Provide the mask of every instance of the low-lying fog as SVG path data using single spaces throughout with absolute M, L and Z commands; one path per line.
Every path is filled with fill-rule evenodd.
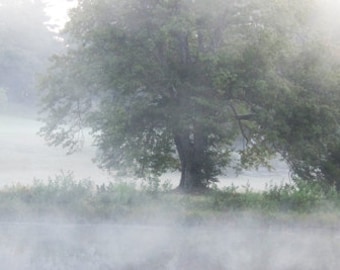
M 22 113 L 10 114 L 0 113 L 0 147 L 1 151 L 0 160 L 0 186 L 15 184 L 15 183 L 28 184 L 32 183 L 34 179 L 45 180 L 63 172 L 73 172 L 76 179 L 82 179 L 89 178 L 98 184 L 114 180 L 104 172 L 98 169 L 91 159 L 95 157 L 95 150 L 91 145 L 91 141 L 87 139 L 84 149 L 80 152 L 70 155 L 66 155 L 66 150 L 59 147 L 51 147 L 47 146 L 43 139 L 36 134 L 42 124 L 35 120 L 33 116 L 26 116 Z M 266 183 L 275 183 L 279 184 L 288 180 L 288 172 L 286 166 L 282 162 L 276 161 L 274 163 L 275 170 L 269 171 L 265 168 L 247 171 L 238 176 L 231 170 L 227 175 L 220 178 L 220 186 L 231 185 L 232 182 L 237 186 L 241 187 L 249 184 L 254 190 L 260 190 L 265 188 Z M 170 181 L 174 187 L 178 184 L 179 178 L 179 174 L 168 174 L 163 178 Z
M 270 223 L 260 218 L 244 213 L 233 213 L 233 217 L 222 223 L 202 226 L 198 225 L 145 226 L 129 224 L 125 225 L 109 224 L 71 224 L 67 221 L 38 221 L 0 222 L 0 269 L 17 270 L 129 270 L 157 269 L 162 270 L 283 270 L 337 270 L 340 265 L 340 229 L 314 226 L 307 216 L 303 216 L 304 224 L 283 225 L 278 222 Z M 35 120 L 34 113 L 26 112 L 21 107 L 7 112 L 0 112 L 0 189 L 4 186 L 18 183 L 29 184 L 35 179 L 46 180 L 62 172 L 73 172 L 76 180 L 88 178 L 98 184 L 114 180 L 95 166 L 91 160 L 95 155 L 95 151 L 88 140 L 82 152 L 67 156 L 62 148 L 48 147 L 37 134 L 41 124 Z M 266 183 L 277 184 L 288 181 L 288 171 L 284 163 L 275 160 L 274 170 L 270 172 L 265 169 L 247 171 L 238 176 L 231 172 L 226 176 L 220 178 L 220 187 L 233 183 L 237 186 L 248 185 L 256 190 L 264 190 Z M 338 0 L 320 0 L 319 16 L 315 17 L 314 24 L 324 31 L 329 32 L 326 41 L 333 46 L 338 46 L 339 8 Z M 169 174 L 164 178 L 171 181 L 174 187 L 178 184 L 178 175 Z M 294 221 L 293 214 L 290 220 Z
M 197 226 L 179 225 L 164 227 L 153 226 L 101 224 L 70 224 L 66 222 L 36 222 L 0 223 L 0 269 L 27 270 L 80 269 L 84 270 L 157 269 L 212 269 L 243 270 L 270 269 L 336 269 L 340 262 L 338 255 L 340 251 L 340 232 L 331 229 L 305 228 L 297 226 L 283 227 L 279 224 L 269 224 L 246 215 L 241 215 L 226 223 L 207 226 Z M 9 185 L 16 183 L 29 184 L 35 178 L 46 180 L 49 176 L 53 177 L 61 171 L 73 171 L 76 179 L 89 178 L 98 183 L 112 180 L 91 162 L 95 150 L 88 144 L 82 152 L 69 156 L 61 149 L 46 146 L 41 138 L 36 135 L 41 124 L 32 117 L 18 115 L 0 114 L 0 145 L 1 149 L 0 164 L 0 186 Z M 248 183 L 255 189 L 263 189 L 266 182 L 278 183 L 287 180 L 287 169 L 283 164 L 278 162 L 275 171 L 269 172 L 264 169 L 245 172 L 238 178 L 233 175 L 221 179 L 221 185 L 233 184 L 240 186 Z M 169 175 L 175 187 L 179 178 Z
M 51 147 L 47 146 L 43 139 L 36 134 L 42 124 L 32 118 L 27 118 L 19 116 L 0 114 L 0 146 L 1 150 L 0 161 L 0 186 L 9 185 L 16 183 L 28 184 L 32 182 L 34 178 L 43 180 L 61 173 L 61 171 L 68 172 L 73 171 L 76 179 L 90 178 L 94 181 L 103 181 L 107 180 L 107 175 L 96 167 L 91 160 L 95 156 L 95 151 L 89 144 L 84 148 L 82 152 L 76 153 L 72 155 L 66 155 L 66 151 L 59 147 Z
M 340 259 L 338 255 L 340 251 L 340 232 L 330 229 L 304 228 L 295 226 L 283 228 L 279 225 L 265 225 L 246 218 L 239 218 L 236 223 L 213 227 L 157 227 L 135 226 L 101 225 L 29 224 L 0 224 L 1 231 L 0 252 L 1 269 L 29 270 L 38 269 L 52 270 L 56 269 L 107 270 L 134 269 L 142 270 L 163 269 L 175 270 L 186 269 L 205 270 L 210 269 L 217 270 L 221 269 L 232 270 L 273 270 L 300 269 L 316 270 L 339 269 Z

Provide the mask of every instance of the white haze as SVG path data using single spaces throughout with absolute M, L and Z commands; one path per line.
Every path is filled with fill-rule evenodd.
M 80 179 L 90 178 L 101 183 L 107 181 L 108 176 L 104 172 L 100 170 L 93 164 L 92 159 L 95 155 L 95 149 L 91 146 L 89 142 L 81 152 L 70 155 L 66 155 L 65 150 L 61 148 L 51 147 L 47 146 L 43 139 L 36 134 L 41 126 L 41 123 L 31 118 L 27 118 L 19 116 L 0 114 L 0 146 L 1 150 L 0 161 L 0 187 L 6 185 L 10 185 L 18 183 L 23 184 L 31 184 L 34 179 L 45 180 L 49 177 L 53 177 L 62 172 L 73 172 L 75 178 Z
M 239 217 L 228 223 L 210 227 L 193 227 L 185 226 L 163 227 L 134 226 L 128 225 L 123 226 L 108 224 L 84 225 L 46 223 L 41 224 L 15 223 L 0 223 L 0 228 L 2 232 L 0 244 L 1 269 L 28 270 L 55 270 L 59 269 L 68 270 L 74 269 L 91 270 L 130 270 L 134 269 L 185 270 L 189 269 L 202 270 L 210 269 L 215 270 L 274 270 L 299 269 L 318 270 L 337 269 L 340 264 L 340 259 L 338 255 L 340 251 L 340 235 L 339 230 L 293 226 L 282 226 L 278 224 L 267 225 L 261 221 L 243 217 Z
M 23 184 L 30 184 L 36 179 L 45 180 L 58 174 L 72 172 L 76 179 L 90 179 L 97 184 L 115 180 L 105 172 L 99 169 L 92 161 L 95 156 L 95 148 L 91 146 L 91 139 L 87 138 L 84 149 L 80 152 L 70 155 L 66 155 L 66 150 L 59 147 L 49 147 L 37 133 L 42 124 L 34 119 L 34 116 L 24 118 L 22 113 L 10 114 L 2 113 L 0 116 L 0 146 L 2 154 L 0 156 L 0 186 L 9 185 L 18 183 Z M 233 184 L 241 188 L 248 185 L 256 190 L 263 190 L 267 184 L 273 183 L 278 184 L 288 181 L 288 170 L 284 163 L 276 160 L 274 163 L 275 170 L 269 171 L 265 168 L 254 170 L 245 171 L 237 176 L 233 170 L 228 170 L 225 175 L 220 178 L 219 186 L 229 186 Z M 179 182 L 179 173 L 168 173 L 162 179 L 168 181 L 175 187 Z
M 72 0 L 46 0 L 43 2 L 45 2 L 47 6 L 45 9 L 46 14 L 50 17 L 48 24 L 53 25 L 55 25 L 54 30 L 58 31 L 63 28 L 65 24 L 69 19 L 68 13 L 69 9 L 70 9 L 76 6 L 77 2 L 78 1 Z
M 339 269 L 340 261 L 340 233 L 338 228 L 323 228 L 315 226 L 312 221 L 301 224 L 284 225 L 276 223 L 273 224 L 246 214 L 241 214 L 224 223 L 210 226 L 191 226 L 180 224 L 165 227 L 104 224 L 71 224 L 67 222 L 49 220 L 29 223 L 21 221 L 17 223 L 0 223 L 0 269 L 23 270 L 53 270 L 57 269 L 68 270 L 80 269 L 85 270 L 126 270 L 161 269 L 176 270 L 199 269 L 226 270 L 284 270 L 288 269 L 329 270 Z M 18 183 L 29 184 L 36 178 L 46 180 L 49 176 L 53 177 L 61 171 L 73 171 L 76 179 L 89 178 L 100 183 L 113 180 L 91 163 L 95 153 L 88 140 L 84 151 L 68 157 L 63 149 L 46 146 L 42 139 L 36 135 L 41 124 L 32 116 L 4 113 L 3 111 L 0 115 L 0 186 Z M 265 170 L 245 172 L 238 178 L 231 174 L 229 178 L 225 176 L 221 181 L 221 185 L 233 184 L 242 186 L 248 183 L 256 189 L 263 189 L 266 182 L 280 183 L 288 180 L 287 168 L 279 161 L 271 173 Z M 319 11 L 320 17 L 315 18 L 315 23 L 321 26 L 321 21 L 329 33 L 329 42 L 335 42 L 340 24 L 338 18 L 340 13 L 338 0 L 325 0 Z M 175 186 L 178 179 L 171 178 Z

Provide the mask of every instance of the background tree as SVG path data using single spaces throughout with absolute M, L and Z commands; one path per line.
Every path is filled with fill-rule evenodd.
M 329 101 L 323 93 L 331 87 L 326 80 L 320 91 L 314 91 L 313 81 L 319 83 L 320 73 L 309 72 L 318 66 L 318 61 L 303 65 L 296 65 L 305 54 L 307 62 L 310 58 L 306 49 L 311 44 L 305 23 L 308 19 L 308 1 L 273 1 L 232 1 L 132 0 L 128 2 L 115 0 L 90 1 L 82 0 L 71 14 L 71 21 L 66 27 L 68 52 L 55 58 L 51 71 L 42 84 L 42 102 L 46 126 L 40 131 L 50 143 L 67 147 L 71 153 L 80 147 L 79 137 L 83 127 L 91 127 L 100 151 L 98 158 L 101 165 L 107 168 L 124 169 L 139 176 L 158 175 L 170 169 L 179 169 L 181 173 L 180 188 L 187 191 L 204 188 L 220 174 L 222 169 L 230 164 L 236 138 L 244 137 L 245 145 L 240 151 L 242 166 L 256 166 L 266 162 L 267 158 L 279 150 L 290 161 L 294 147 L 288 148 L 291 133 L 284 133 L 284 127 L 294 128 L 288 117 L 303 121 L 305 107 L 299 109 L 298 105 L 310 104 L 318 110 L 322 104 Z M 297 76 L 312 76 L 301 81 Z M 297 110 L 297 115 L 291 116 L 291 109 Z M 321 96 L 325 96 L 325 100 L 315 103 Z
M 49 19 L 44 12 L 45 5 L 40 1 L 18 0 L 0 0 L 0 16 L 1 20 L 0 25 L 0 87 L 7 89 L 7 93 L 9 101 L 30 103 L 35 100 L 36 94 L 34 88 L 36 73 L 41 72 L 46 66 L 48 57 L 57 49 L 57 43 L 53 36 L 55 35 L 48 30 L 46 24 Z
M 268 114 L 258 121 L 266 130 L 266 137 L 271 139 L 272 145 L 283 157 L 287 161 L 294 179 L 312 182 L 318 181 L 324 184 L 325 188 L 334 187 L 340 192 L 340 173 L 338 169 L 340 164 L 339 153 L 339 101 L 339 36 L 338 32 L 339 24 L 334 17 L 340 5 L 335 1 L 331 0 L 326 2 L 322 1 L 315 1 L 314 9 L 307 18 L 306 32 L 297 39 L 298 43 L 304 47 L 300 50 L 296 50 L 294 55 L 288 58 L 285 64 L 281 66 L 281 71 L 295 89 L 289 92 L 281 101 L 275 103 L 275 109 L 272 114 Z M 300 42 L 302 37 L 305 42 Z
M 276 108 L 270 119 L 265 120 L 263 124 L 266 128 L 267 137 L 271 138 L 273 142 L 273 146 L 284 158 L 287 162 L 294 177 L 304 180 L 311 181 L 318 181 L 324 183 L 327 187 L 336 185 L 339 191 L 340 175 L 336 169 L 340 163 L 340 159 L 338 159 L 339 145 L 339 79 L 338 75 L 339 67 L 332 55 L 324 51 L 320 47 L 317 49 L 307 49 L 294 59 L 287 66 L 286 73 L 291 82 L 295 83 L 298 87 L 294 92 L 286 95 L 281 104 L 276 104 Z

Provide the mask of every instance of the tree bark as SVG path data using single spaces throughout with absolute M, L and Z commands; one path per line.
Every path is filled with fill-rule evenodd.
M 206 185 L 203 182 L 201 171 L 202 169 L 202 161 L 200 156 L 195 146 L 193 141 L 190 140 L 190 136 L 188 133 L 184 135 L 175 135 L 175 143 L 179 156 L 181 164 L 181 177 L 179 187 L 177 188 L 185 192 L 199 191 L 206 189 Z

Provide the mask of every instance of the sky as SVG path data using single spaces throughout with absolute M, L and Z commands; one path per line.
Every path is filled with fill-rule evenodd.
M 323 19 L 316 19 L 316 24 L 324 24 L 330 33 L 331 35 L 339 31 L 340 21 L 338 15 L 340 11 L 340 0 L 316 0 L 317 15 L 316 13 L 315 16 Z M 46 9 L 47 14 L 52 18 L 50 23 L 57 25 L 57 30 L 60 30 L 64 25 L 68 18 L 67 14 L 69 9 L 76 6 L 77 0 L 43 0 L 49 5 Z
M 52 23 L 57 24 L 59 28 L 62 28 L 67 20 L 67 14 L 68 10 L 76 5 L 77 0 L 44 0 L 48 5 L 46 11 L 51 18 L 52 16 Z M 323 23 L 327 24 L 329 28 L 334 29 L 332 28 L 336 28 L 340 25 L 340 21 L 338 15 L 340 11 L 340 0 L 317 0 L 316 3 L 319 15 L 323 18 Z
M 68 18 L 67 14 L 69 9 L 76 6 L 77 1 L 73 0 L 46 0 L 47 4 L 46 12 L 51 18 L 50 24 L 56 24 L 58 29 L 64 28 L 63 27 Z

